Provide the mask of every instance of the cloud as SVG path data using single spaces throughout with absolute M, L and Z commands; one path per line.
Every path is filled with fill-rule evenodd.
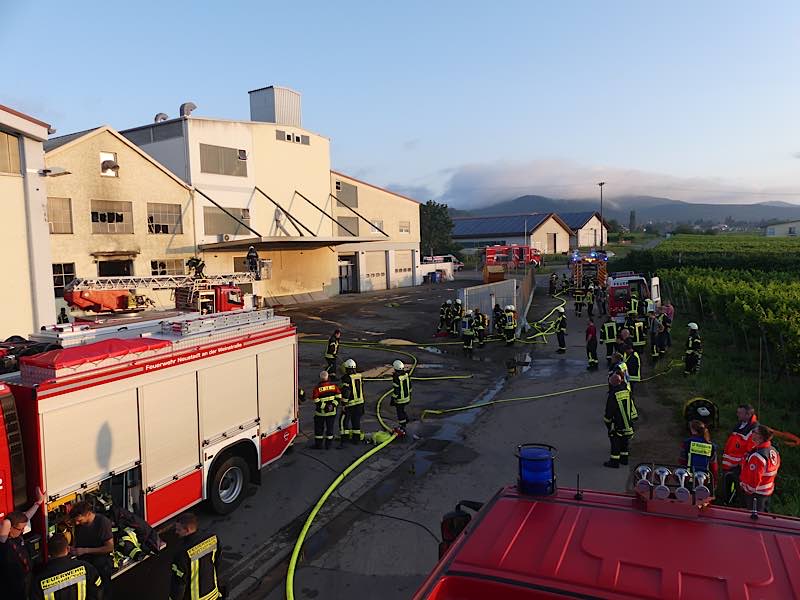
M 438 199 L 458 208 L 471 208 L 490 204 L 529 194 L 568 199 L 597 198 L 599 181 L 605 181 L 604 194 L 612 206 L 614 197 L 635 195 L 665 197 L 692 202 L 737 203 L 771 200 L 800 201 L 800 190 L 777 186 L 765 187 L 711 177 L 679 177 L 666 174 L 623 168 L 589 166 L 565 160 L 537 160 L 526 162 L 503 162 L 465 165 L 455 168 L 445 181 Z
M 397 193 L 414 199 L 422 203 L 424 203 L 433 198 L 437 195 L 434 190 L 430 187 L 422 185 L 387 184 L 385 188 Z
M 421 141 L 420 138 L 415 138 L 408 140 L 404 141 L 401 146 L 404 151 L 411 151 L 416 150 L 419 146 Z
M 800 151 L 796 152 L 795 151 L 792 155 L 793 158 L 800 159 Z

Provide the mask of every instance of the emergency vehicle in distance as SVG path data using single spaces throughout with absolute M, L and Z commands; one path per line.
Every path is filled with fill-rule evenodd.
M 607 262 L 608 258 L 604 251 L 593 250 L 582 253 L 576 249 L 570 256 L 569 263 L 571 274 L 576 286 L 582 285 L 585 277 L 594 284 L 602 286 L 606 284 L 607 278 Z
M 486 505 L 462 501 L 443 521 L 444 555 L 414 596 L 414 600 L 482 600 L 492 598 L 508 600 L 533 600 L 567 598 L 630 600 L 645 598 L 669 600 L 686 599 L 782 600 L 800 597 L 800 519 L 771 514 L 761 515 L 744 510 L 710 505 L 713 483 L 702 473 L 692 474 L 684 468 L 641 464 L 634 472 L 636 495 L 556 487 L 554 472 L 548 486 L 536 480 L 543 470 L 520 465 L 519 485 L 502 488 Z M 474 520 L 462 507 L 478 509 Z
M 619 323 L 623 322 L 629 305 L 632 292 L 636 293 L 642 310 L 644 310 L 647 300 L 652 300 L 656 308 L 661 305 L 660 285 L 659 277 L 651 277 L 649 284 L 645 276 L 630 271 L 613 273 L 607 278 L 608 302 L 609 314 Z
M 77 323 L 48 327 L 32 335 L 31 339 L 61 345 L 62 349 L 22 358 L 20 373 L 0 384 L 0 515 L 29 507 L 37 486 L 47 491 L 46 509 L 37 513 L 26 536 L 44 542 L 48 532 L 65 523 L 70 506 L 77 501 L 111 497 L 114 504 L 144 518 L 154 526 L 206 499 L 217 513 L 226 514 L 237 508 L 251 482 L 260 483 L 261 469 L 281 457 L 298 433 L 296 329 L 288 317 L 275 316 L 271 309 L 230 311 L 205 315 L 168 313 L 168 318 L 128 318 L 123 325 L 106 327 Z
M 451 254 L 446 255 L 424 256 L 422 259 L 423 264 L 452 263 L 454 271 L 462 271 L 465 265 L 455 256 Z
M 542 262 L 542 254 L 538 249 L 525 245 L 495 245 L 485 247 L 484 254 L 484 265 L 503 265 L 506 269 L 523 267 L 527 265 L 531 265 L 538 268 Z

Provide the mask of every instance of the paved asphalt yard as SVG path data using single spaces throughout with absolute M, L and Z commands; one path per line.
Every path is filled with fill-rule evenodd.
M 463 406 L 480 400 L 537 395 L 606 382 L 606 370 L 587 372 L 584 341 L 585 319 L 577 320 L 569 311 L 568 353 L 557 355 L 554 335 L 547 344 L 517 344 L 511 349 L 498 342 L 476 350 L 473 360 L 464 357 L 459 344 L 425 347 L 387 346 L 387 351 L 341 347 L 339 360 L 354 357 L 361 371 L 388 371 L 392 360 L 411 360 L 390 350 L 394 348 L 417 356 L 415 376 L 472 375 L 470 379 L 414 381 L 407 439 L 392 443 L 350 475 L 326 503 L 308 537 L 295 576 L 295 598 L 409 598 L 436 562 L 440 517 L 463 499 L 486 501 L 502 486 L 516 481 L 516 446 L 526 442 L 545 442 L 558 446 L 557 474 L 562 485 L 574 485 L 579 473 L 582 486 L 611 490 L 624 490 L 629 471 L 602 468 L 608 456 L 608 441 L 602 421 L 606 390 L 596 389 L 419 420 L 421 409 Z M 201 505 L 196 509 L 204 527 L 213 528 L 223 543 L 223 578 L 228 580 L 230 598 L 283 599 L 287 559 L 309 510 L 337 475 L 370 446 L 347 446 L 342 449 L 313 450 L 313 405 L 310 400 L 301 406 L 301 436 L 284 458 L 262 473 L 262 486 L 253 488 L 241 507 L 226 518 L 213 515 Z M 303 340 L 299 351 L 300 384 L 309 394 L 324 363 L 324 345 L 308 341 L 325 339 L 340 327 L 343 341 L 373 342 L 401 340 L 435 344 L 448 338 L 433 338 L 442 300 L 455 297 L 457 288 L 480 283 L 466 273 L 455 282 L 350 296 L 279 311 L 292 317 Z M 115 581 L 115 598 L 167 598 L 168 562 L 166 556 L 150 560 Z M 654 404 L 646 394 L 646 386 L 637 395 L 641 427 L 652 427 L 671 418 L 669 411 Z M 374 404 L 391 382 L 370 382 L 365 385 L 367 400 L 363 431 L 379 431 Z M 539 287 L 530 318 L 540 318 L 556 304 Z M 519 374 L 508 380 L 505 364 L 510 357 L 520 362 Z M 394 410 L 385 400 L 381 411 L 388 424 L 394 424 Z M 631 462 L 637 461 L 635 441 Z

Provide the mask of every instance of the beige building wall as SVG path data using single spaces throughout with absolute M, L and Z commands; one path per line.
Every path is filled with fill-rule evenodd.
M 23 180 L 22 176 L 0 172 L 0 197 L 3 203 L 2 219 L 4 232 L 2 237 L 5 260 L 0 261 L 0 275 L 3 281 L 4 295 L 6 304 L 0 312 L 0 340 L 15 335 L 21 335 L 25 337 L 34 330 L 33 308 L 30 300 L 30 282 L 28 240 Z
M 551 215 L 535 230 L 531 233 L 531 245 L 537 248 L 544 253 L 549 253 L 551 249 L 548 245 L 548 239 L 552 239 L 550 235 L 555 234 L 555 253 L 569 252 L 569 248 L 571 231 L 557 220 Z
M 595 214 L 577 233 L 577 241 L 579 247 L 586 247 L 599 246 L 601 243 L 601 236 L 603 236 L 603 244 L 607 243 L 607 235 L 604 227 L 602 227 L 601 220 Z
M 50 233 L 50 243 L 53 261 L 59 263 L 74 263 L 76 277 L 92 278 L 98 276 L 98 262 L 106 260 L 133 260 L 133 276 L 151 276 L 151 261 L 167 259 L 179 260 L 185 264 L 185 260 L 195 254 L 195 240 L 192 207 L 192 194 L 189 188 L 111 130 L 102 127 L 98 132 L 86 135 L 47 153 L 45 159 L 48 166 L 58 165 L 72 174 L 49 179 L 48 198 L 70 199 L 72 233 Z M 92 233 L 92 200 L 131 202 L 133 233 Z M 150 233 L 148 225 L 148 203 L 180 205 L 182 233 Z M 117 177 L 104 176 L 101 172 L 100 152 L 115 154 L 119 168 Z M 168 299 L 168 294 L 161 293 L 157 296 L 165 303 Z M 156 300 L 155 293 L 146 291 L 145 294 Z
M 778 237 L 797 236 L 800 231 L 800 221 L 781 223 L 768 226 L 765 233 L 767 237 Z

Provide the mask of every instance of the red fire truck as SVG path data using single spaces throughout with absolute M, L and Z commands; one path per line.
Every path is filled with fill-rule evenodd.
M 502 265 L 507 268 L 518 268 L 527 265 L 540 266 L 542 261 L 542 256 L 539 250 L 526 245 L 494 245 L 485 247 L 485 257 L 484 261 L 485 265 Z
M 262 468 L 281 457 L 298 433 L 296 329 L 287 317 L 278 317 L 270 309 L 218 313 L 207 315 L 170 313 L 169 319 L 130 319 L 122 326 L 101 327 L 84 324 L 58 325 L 36 333 L 31 338 L 58 344 L 63 348 L 20 359 L 21 372 L 0 386 L 0 518 L 9 511 L 27 508 L 35 497 L 36 486 L 47 491 L 46 510 L 38 512 L 27 535 L 44 537 L 65 520 L 73 502 L 103 497 L 156 525 L 205 499 L 216 512 L 224 515 L 237 507 L 251 482 L 260 482 Z
M 435 568 L 414 596 L 414 600 L 532 600 L 566 598 L 636 600 L 644 598 L 670 600 L 693 599 L 780 600 L 800 597 L 800 519 L 774 515 L 757 515 L 745 510 L 709 505 L 713 483 L 681 468 L 641 465 L 635 472 L 636 495 L 557 488 L 554 479 L 548 490 L 527 487 L 524 473 L 518 485 L 502 488 L 471 520 L 461 504 L 443 523 L 443 537 L 456 524 L 461 530 Z
M 593 251 L 581 253 L 576 249 L 570 257 L 570 266 L 571 274 L 576 286 L 583 285 L 584 279 L 587 278 L 589 282 L 602 286 L 606 284 L 607 276 L 607 257 L 604 252 Z
M 630 271 L 612 273 L 607 280 L 609 309 L 609 314 L 619 322 L 624 321 L 632 293 L 636 293 L 640 303 L 640 315 L 646 314 L 646 306 L 649 300 L 656 307 L 660 306 L 661 301 L 660 292 L 660 282 L 658 277 L 652 277 L 649 283 L 643 275 Z

